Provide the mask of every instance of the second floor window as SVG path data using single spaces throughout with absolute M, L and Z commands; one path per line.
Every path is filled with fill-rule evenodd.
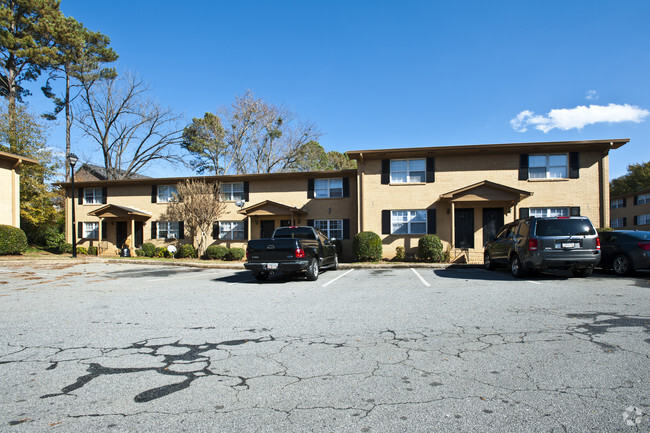
M 616 209 L 625 207 L 625 202 L 623 198 L 619 198 L 621 199 L 616 199 L 611 201 L 611 209 Z
M 244 199 L 244 182 L 236 182 L 234 183 L 223 183 L 221 186 L 221 199 L 224 201 L 236 201 Z
M 529 156 L 529 179 L 558 179 L 567 178 L 567 154 L 547 154 L 543 155 L 535 154 Z
M 427 214 L 426 210 L 395 210 L 391 212 L 391 234 L 425 234 L 427 231 Z
M 177 194 L 177 190 L 176 186 L 172 185 L 160 185 L 157 189 L 157 203 L 166 203 L 175 200 L 175 195 Z
M 314 184 L 314 198 L 334 198 L 343 197 L 343 182 L 342 178 L 336 178 L 334 179 L 315 179 Z
M 179 222 L 161 221 L 157 223 L 157 238 L 174 239 L 179 239 Z
M 637 196 L 637 200 L 636 201 L 637 205 L 648 204 L 650 204 L 650 193 L 646 193 L 648 194 L 641 194 Z
M 84 198 L 83 199 L 83 204 L 102 204 L 102 188 L 84 188 L 83 193 Z
M 390 183 L 424 183 L 426 180 L 426 159 L 405 159 L 401 160 L 390 160 Z

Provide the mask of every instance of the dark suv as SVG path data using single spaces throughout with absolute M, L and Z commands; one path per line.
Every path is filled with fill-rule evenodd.
M 509 224 L 500 229 L 495 240 L 491 241 L 486 244 L 484 256 L 484 265 L 486 269 L 493 270 L 497 265 L 510 266 L 513 276 L 521 278 L 530 270 L 538 271 L 549 268 L 562 269 L 571 269 L 575 277 L 588 277 L 601 259 L 600 240 L 596 231 L 589 219 L 585 217 L 528 217 Z

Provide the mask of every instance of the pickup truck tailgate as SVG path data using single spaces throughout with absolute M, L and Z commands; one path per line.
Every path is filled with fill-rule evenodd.
M 262 262 L 278 262 L 295 259 L 295 252 L 298 245 L 297 241 L 294 239 L 284 239 L 263 239 L 248 241 L 248 247 L 249 255 L 248 259 L 249 263 Z

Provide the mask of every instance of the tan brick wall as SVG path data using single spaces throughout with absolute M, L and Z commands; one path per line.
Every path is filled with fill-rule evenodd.
M 0 160 L 0 224 L 19 227 L 20 218 L 19 193 L 19 174 L 13 170 L 14 162 L 6 160 Z M 13 178 L 11 173 L 14 173 Z

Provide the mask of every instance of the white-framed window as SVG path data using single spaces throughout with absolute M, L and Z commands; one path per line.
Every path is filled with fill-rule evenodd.
M 391 213 L 391 234 L 426 234 L 427 230 L 427 214 L 426 210 L 393 210 Z
M 560 179 L 568 177 L 568 173 L 567 154 L 533 154 L 529 156 L 529 179 Z
M 233 183 L 222 183 L 221 188 L 221 199 L 224 201 L 236 201 L 244 199 L 244 182 L 235 182 Z
M 99 223 L 97 222 L 84 222 L 83 225 L 83 238 L 86 239 L 98 239 L 99 233 Z
M 343 197 L 343 182 L 342 178 L 334 178 L 332 179 L 315 179 L 314 184 L 314 198 L 338 198 Z
M 636 224 L 639 225 L 643 225 L 650 224 L 650 214 L 644 214 L 642 215 L 638 215 L 636 219 Z
M 645 193 L 647 194 L 643 194 L 637 195 L 637 205 L 648 204 L 650 204 L 650 193 Z
M 328 238 L 333 239 L 343 239 L 343 220 L 339 219 L 335 219 L 333 220 L 314 220 L 314 227 L 322 231 Z
M 610 227 L 613 228 L 620 228 L 624 227 L 624 218 L 615 218 L 610 221 Z
M 83 193 L 84 193 L 83 200 L 83 204 L 102 204 L 103 200 L 102 195 L 102 187 L 98 188 L 84 188 Z
M 174 239 L 179 239 L 179 222 L 163 221 L 159 221 L 157 224 L 157 238 Z
M 529 208 L 529 215 L 535 217 L 552 217 L 569 216 L 569 207 L 551 207 L 549 208 Z
M 245 239 L 244 226 L 244 221 L 219 221 L 219 228 L 220 232 L 219 235 L 219 239 L 234 240 L 241 240 Z
M 175 200 L 175 196 L 177 193 L 177 189 L 175 185 L 159 185 L 157 188 L 157 203 L 165 203 L 170 202 Z
M 390 160 L 390 183 L 424 183 L 426 180 L 426 160 L 424 159 L 406 159 Z
M 616 209 L 625 207 L 624 206 L 625 202 L 623 198 L 619 198 L 611 201 L 611 209 Z

